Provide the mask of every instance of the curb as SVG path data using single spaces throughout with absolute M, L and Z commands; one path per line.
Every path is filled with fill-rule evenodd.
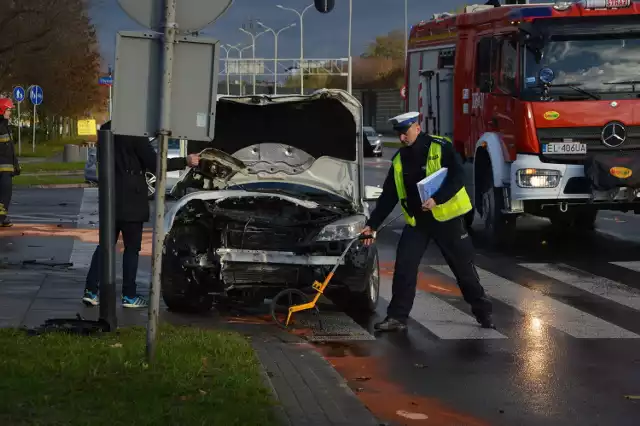
M 20 176 L 80 176 L 84 174 L 84 170 L 73 170 L 69 171 L 43 171 L 39 172 L 21 173 Z
M 60 189 L 83 188 L 88 188 L 95 187 L 95 185 L 84 183 L 81 184 L 45 184 L 23 185 L 14 185 L 14 188 L 22 189 L 29 188 L 39 188 Z

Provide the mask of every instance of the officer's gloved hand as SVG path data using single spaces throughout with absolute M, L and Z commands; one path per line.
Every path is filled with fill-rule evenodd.
M 372 230 L 370 226 L 365 226 L 365 227 L 361 232 L 363 244 L 366 246 L 370 246 L 373 242 L 375 238 L 375 231 Z M 371 238 L 366 238 L 364 237 L 368 236 Z

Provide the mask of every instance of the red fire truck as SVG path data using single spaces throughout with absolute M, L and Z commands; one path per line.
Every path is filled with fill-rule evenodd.
M 640 80 L 638 66 L 640 59 L 640 3 L 629 0 L 583 0 L 538 4 L 522 4 L 501 6 L 475 5 L 465 7 L 462 13 L 437 15 L 412 27 L 408 43 L 406 82 L 406 111 L 420 111 L 422 127 L 429 133 L 449 136 L 474 178 L 469 191 L 488 240 L 495 242 L 514 234 L 517 218 L 523 214 L 547 217 L 555 224 L 585 230 L 592 229 L 598 210 L 640 211 Z

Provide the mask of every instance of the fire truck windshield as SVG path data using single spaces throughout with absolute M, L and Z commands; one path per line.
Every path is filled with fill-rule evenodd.
M 609 94 L 619 97 L 626 94 L 630 97 L 636 97 L 635 91 L 640 89 L 640 80 L 637 69 L 640 58 L 640 36 L 625 39 L 621 36 L 599 34 L 588 37 L 575 37 L 565 36 L 547 41 L 540 51 L 541 55 L 539 62 L 536 61 L 536 53 L 530 48 L 524 48 L 523 98 L 539 98 L 543 85 L 538 79 L 541 68 L 551 68 L 554 78 L 549 87 L 549 94 L 556 100 L 570 100 L 606 97 Z

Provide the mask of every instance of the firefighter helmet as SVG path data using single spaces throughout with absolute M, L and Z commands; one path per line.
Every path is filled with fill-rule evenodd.
M 14 105 L 10 98 L 0 98 L 0 115 L 4 115 L 5 111 L 9 109 L 13 109 Z

